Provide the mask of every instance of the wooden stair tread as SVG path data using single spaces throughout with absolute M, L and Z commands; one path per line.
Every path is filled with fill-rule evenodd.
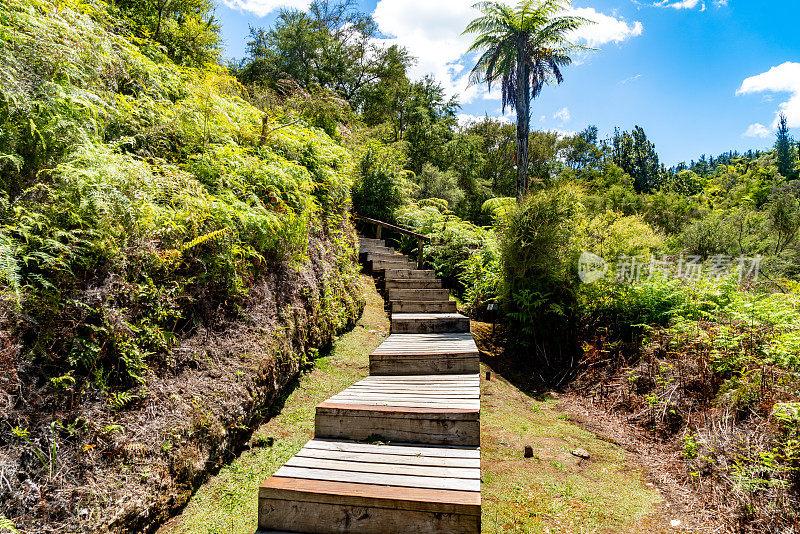
M 480 451 L 479 447 L 457 446 L 442 447 L 420 444 L 374 444 L 343 440 L 335 440 L 313 439 L 306 444 L 303 450 L 310 449 L 315 449 L 348 453 L 371 453 L 407 456 L 422 456 L 430 458 L 451 458 L 480 459 Z
M 433 375 L 437 377 L 427 380 L 419 376 L 411 378 L 390 376 L 382 377 L 368 377 L 358 382 L 319 405 L 318 409 L 361 411 L 366 414 L 377 412 L 385 415 L 392 414 L 412 416 L 434 416 L 439 415 L 449 418 L 460 413 L 476 413 L 480 411 L 480 377 L 467 375 L 444 375 L 450 379 L 443 379 L 438 375 Z
M 373 351 L 373 355 L 414 354 L 424 357 L 430 354 L 478 354 L 478 349 L 470 332 L 461 333 L 404 334 L 391 334 L 378 348 Z
M 448 319 L 467 319 L 469 318 L 459 313 L 397 313 L 392 315 L 392 320 L 425 320 Z
M 446 512 L 441 505 L 447 505 L 451 513 L 459 513 L 478 516 L 480 503 L 480 491 L 452 489 L 448 490 L 395 486 L 388 484 L 372 484 L 344 482 L 310 478 L 281 477 L 276 475 L 264 482 L 259 489 L 259 499 L 275 497 L 297 501 L 330 502 L 337 504 L 355 504 L 361 506 L 416 509 L 422 511 Z
M 433 463 L 443 458 L 448 458 L 452 451 L 444 447 L 432 447 L 428 448 L 414 447 L 415 455 L 388 455 L 381 452 L 386 446 L 374 444 L 363 444 L 360 451 L 347 452 L 335 449 L 321 449 L 308 445 L 318 440 L 311 440 L 297 455 L 275 473 L 274 477 L 300 479 L 312 481 L 339 482 L 372 486 L 457 491 L 480 492 L 480 466 L 444 467 Z M 415 465 L 408 462 L 415 456 L 420 458 L 420 465 Z M 367 491 L 382 492 L 375 488 L 361 488 Z M 479 449 L 475 448 L 471 451 L 479 453 Z M 269 481 L 261 487 L 270 486 Z M 463 449 L 455 449 L 459 454 Z M 374 461 L 379 457 L 382 461 Z M 323 458 L 321 453 L 327 453 Z M 401 447 L 395 446 L 395 450 Z

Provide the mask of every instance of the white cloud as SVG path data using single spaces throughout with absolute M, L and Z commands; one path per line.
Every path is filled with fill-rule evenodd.
M 768 128 L 762 124 L 756 123 L 749 126 L 747 130 L 743 135 L 744 137 L 748 137 L 767 138 L 771 136 L 773 132 Z
M 258 16 L 262 17 L 280 8 L 294 8 L 306 11 L 311 4 L 311 0 L 220 0 L 223 4 L 230 8 L 253 13 Z
M 492 100 L 501 98 L 498 90 L 488 93 L 485 86 L 470 86 L 468 74 L 475 58 L 465 58 L 465 53 L 474 39 L 474 35 L 461 35 L 469 22 L 481 14 L 472 7 L 476 0 L 379 0 L 373 14 L 379 29 L 387 38 L 381 40 L 389 45 L 395 43 L 407 48 L 419 61 L 410 71 L 411 78 L 418 78 L 430 74 L 443 85 L 448 95 L 457 96 L 463 104 L 471 103 L 477 98 Z M 644 28 L 640 22 L 627 23 L 623 20 L 601 13 L 592 8 L 578 8 L 568 12 L 596 21 L 594 25 L 584 27 L 575 32 L 573 38 L 580 43 L 593 47 L 612 42 L 619 43 L 641 34 Z
M 637 21 L 629 23 L 624 20 L 598 12 L 593 8 L 577 8 L 569 10 L 568 14 L 583 17 L 596 23 L 584 25 L 574 32 L 571 38 L 580 43 L 594 48 L 609 43 L 620 43 L 633 37 L 640 36 L 643 32 L 643 26 L 641 22 Z
M 772 68 L 767 72 L 745 79 L 735 94 L 740 95 L 747 95 L 759 93 L 789 93 L 791 97 L 786 101 L 781 103 L 772 123 L 773 130 L 777 128 L 780 113 L 785 113 L 790 128 L 800 127 L 800 63 L 787 62 Z M 746 135 L 750 133 L 764 133 L 756 126 L 762 126 L 757 124 L 751 126 Z
M 640 74 L 636 74 L 638 75 L 635 75 L 620 81 L 618 85 L 625 85 L 633 82 L 641 78 L 643 76 Z
M 553 118 L 565 123 L 571 119 L 569 108 L 565 107 L 553 114 Z
M 701 7 L 701 11 L 706 11 L 706 5 L 704 1 L 698 0 L 687 0 L 677 1 L 667 0 L 663 0 L 654 3 L 653 5 L 657 7 L 664 7 L 673 8 L 678 10 L 683 9 L 693 9 L 700 5 Z
M 719 8 L 728 6 L 728 0 L 714 0 L 714 6 Z
M 419 62 L 412 68 L 410 74 L 413 79 L 431 74 L 442 84 L 449 95 L 461 95 L 462 101 L 469 102 L 477 96 L 478 88 L 468 88 L 468 74 L 465 70 L 465 65 L 460 60 L 471 43 L 472 36 L 463 36 L 462 32 L 470 21 L 480 14 L 472 8 L 473 0 L 378 0 L 373 16 L 381 32 L 389 38 L 384 40 L 404 46 Z
M 479 116 L 470 114 L 458 114 L 457 119 L 459 126 L 463 127 L 467 126 L 471 123 L 480 122 L 486 119 L 488 115 L 483 115 Z M 501 123 L 510 124 L 514 121 L 516 115 L 510 114 L 504 114 L 506 115 L 492 116 L 488 116 L 489 120 L 497 121 Z

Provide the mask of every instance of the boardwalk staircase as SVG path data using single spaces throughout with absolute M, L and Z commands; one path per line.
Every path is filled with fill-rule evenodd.
M 420 264 L 386 246 L 382 239 L 360 238 L 360 260 L 375 277 L 387 300 L 391 316 L 391 334 L 370 357 L 370 376 L 317 406 L 314 438 L 259 488 L 259 534 L 289 532 L 331 534 L 336 533 L 382 534 L 451 533 L 475 534 L 480 532 L 480 412 L 479 358 L 467 318 L 458 314 L 453 301 L 433 272 L 420 269 Z

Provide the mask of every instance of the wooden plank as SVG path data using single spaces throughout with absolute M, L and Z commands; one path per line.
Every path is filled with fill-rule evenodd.
M 455 332 L 470 332 L 470 319 L 459 314 L 447 313 L 441 314 L 393 314 L 391 318 L 391 333 L 432 333 Z M 424 315 L 429 317 L 419 317 Z
M 425 466 L 440 467 L 480 468 L 480 459 L 474 458 L 431 457 L 420 454 L 414 455 L 384 454 L 372 452 L 347 452 L 323 449 L 310 448 L 306 447 L 295 456 L 300 457 L 326 459 L 356 462 L 361 462 Z
M 480 447 L 456 446 L 441 447 L 430 445 L 397 444 L 393 445 L 381 444 L 371 444 L 349 441 L 312 439 L 303 448 L 355 453 L 367 453 L 401 455 L 421 456 L 435 458 L 439 457 L 448 458 L 463 458 L 480 459 Z
M 386 291 L 390 300 L 427 300 L 425 301 L 449 300 L 449 291 L 446 289 L 390 289 Z
M 474 400 L 476 404 L 480 397 L 478 394 L 470 395 L 455 395 L 444 397 L 439 397 L 431 395 L 408 393 L 405 394 L 401 393 L 392 394 L 380 393 L 342 393 L 331 397 L 330 401 L 335 403 L 334 399 L 351 399 L 356 402 L 361 401 L 367 402 L 380 401 L 391 403 L 392 401 L 415 402 L 431 402 L 440 405 L 444 405 L 452 403 L 465 403 L 472 404 Z
M 441 396 L 420 392 L 380 392 L 376 393 L 370 392 L 359 392 L 347 390 L 350 393 L 340 393 L 330 398 L 332 399 L 337 398 L 342 399 L 346 398 L 351 399 L 362 399 L 365 401 L 383 401 L 390 402 L 394 400 L 400 400 L 412 402 L 418 401 L 423 402 L 429 401 L 443 404 L 452 401 L 456 402 L 478 400 L 480 394 L 464 392 L 464 394 L 452 393 L 445 396 Z
M 441 314 L 437 313 L 409 313 L 405 314 L 393 314 L 391 319 L 422 320 L 453 319 L 469 319 L 460 313 L 445 313 Z
M 456 302 L 451 300 L 429 301 L 412 301 L 392 300 L 390 303 L 390 309 L 392 313 L 419 313 L 423 312 L 442 313 L 454 313 L 458 311 Z
M 409 465 L 405 464 L 373 463 L 365 461 L 356 462 L 348 460 L 311 458 L 302 456 L 294 456 L 284 466 L 302 468 L 354 472 L 384 474 L 443 478 L 480 479 L 480 469 L 456 467 L 428 466 Z
M 418 414 L 382 412 L 371 413 L 365 410 L 341 409 L 327 409 L 318 407 L 315 418 L 315 436 L 328 439 L 377 440 L 387 442 L 420 443 L 442 445 L 463 445 L 478 446 L 480 442 L 480 430 L 479 409 L 469 413 L 450 413 Z
M 442 289 L 442 281 L 438 279 L 395 279 L 393 280 L 385 280 L 384 285 L 385 289 Z
M 426 489 L 469 491 L 480 492 L 480 480 L 452 478 L 445 479 L 434 477 L 360 472 L 298 467 L 292 467 L 285 465 L 276 472 L 274 476 L 279 477 L 354 483 Z
M 385 281 L 404 278 L 425 279 L 435 279 L 435 271 L 414 269 L 408 268 L 410 269 L 387 269 L 384 273 Z
M 334 396 L 324 402 L 317 405 L 317 409 L 348 411 L 359 410 L 363 412 L 372 412 L 386 414 L 385 417 L 395 414 L 400 417 L 410 416 L 416 413 L 432 415 L 439 414 L 477 413 L 480 409 L 480 401 L 476 399 L 472 401 L 456 402 L 411 401 L 399 399 L 391 402 L 380 400 L 363 399 L 359 400 Z
M 356 385 L 352 386 L 345 391 L 356 393 L 416 393 L 428 395 L 448 394 L 452 393 L 463 394 L 473 394 L 477 396 L 479 393 L 479 384 L 472 385 L 461 383 L 423 384 L 410 384 L 396 383 L 394 384 L 388 384 L 374 385 L 370 384 Z
M 440 375 L 434 375 L 411 377 L 397 377 L 396 380 L 406 382 L 416 380 L 426 381 L 424 380 L 436 381 L 465 380 L 480 380 L 480 374 L 469 374 L 455 375 L 444 376 Z M 388 377 L 372 377 L 368 376 L 361 380 L 364 381 L 368 381 L 385 382 L 393 380 Z
M 421 357 L 417 355 L 412 356 L 400 355 L 370 355 L 370 374 L 375 375 L 425 375 L 433 373 L 442 373 L 440 374 L 471 372 L 479 371 L 480 361 L 476 354 L 465 357 L 458 355 L 432 355 Z
M 448 397 L 464 395 L 477 398 L 480 394 L 479 391 L 475 391 L 477 388 L 470 386 L 461 386 L 429 387 L 397 386 L 390 388 L 378 388 L 366 386 L 348 387 L 347 391 L 354 393 L 362 393 L 366 395 L 374 395 L 387 393 L 391 395 L 404 394 L 409 394 L 432 395 L 436 397 Z
M 419 409 L 426 413 L 450 412 L 455 413 L 460 410 L 466 413 L 476 413 L 480 410 L 477 404 L 462 404 L 442 406 L 432 406 L 432 403 L 426 402 L 397 401 L 390 403 L 383 401 L 372 401 L 354 402 L 346 400 L 334 401 L 349 410 L 359 409 L 377 411 L 381 409 L 386 409 L 387 413 L 407 414 L 412 409 Z M 347 435 L 343 435 L 339 438 L 347 439 Z
M 476 514 L 480 505 L 480 492 L 451 490 L 435 490 L 423 488 L 405 488 L 399 492 L 397 487 L 349 483 L 343 482 L 286 478 L 273 476 L 259 486 L 259 498 L 275 497 L 277 492 L 283 493 L 282 497 L 291 497 L 299 501 L 338 503 L 361 505 L 368 504 L 375 507 L 424 511 L 443 511 L 447 513 Z
M 379 508 L 369 505 L 348 505 L 340 503 L 316 503 L 288 500 L 264 499 L 259 501 L 259 532 L 281 532 L 290 529 L 294 532 L 312 532 L 316 534 L 339 534 L 348 532 L 362 534 L 409 534 L 407 532 L 463 534 L 480 534 L 480 515 L 453 514 L 440 512 L 423 512 L 394 509 Z

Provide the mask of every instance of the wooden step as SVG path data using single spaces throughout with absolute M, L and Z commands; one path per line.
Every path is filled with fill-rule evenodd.
M 406 256 L 395 252 L 385 253 L 368 252 L 364 254 L 364 259 L 367 261 L 375 261 L 394 262 L 404 264 L 409 263 L 410 259 Z
M 440 445 L 455 445 L 478 446 L 480 441 L 480 391 L 479 376 L 475 374 L 398 376 L 370 376 L 317 406 L 315 424 L 315 437 L 329 439 L 372 440 Z
M 389 301 L 449 301 L 449 291 L 446 289 L 388 289 L 387 293 Z
M 386 270 L 391 270 L 401 268 L 414 268 L 416 265 L 410 262 L 406 263 L 401 263 L 394 261 L 389 261 L 391 262 L 376 260 L 378 261 L 371 261 L 366 264 L 370 270 L 372 272 L 379 275 Z
M 367 238 L 359 236 L 358 240 L 360 245 L 365 245 L 382 247 L 386 247 L 385 241 L 381 239 Z
M 371 534 L 405 534 L 409 532 L 478 534 L 480 530 L 480 450 L 474 447 L 435 447 L 368 444 L 314 439 L 307 443 L 299 453 L 259 487 L 259 532 L 306 532 L 326 534 L 350 533 Z
M 391 334 L 370 356 L 370 375 L 399 375 L 452 374 L 467 374 L 479 372 L 479 352 L 471 333 L 443 333 L 441 334 Z
M 393 313 L 457 313 L 457 306 L 455 301 L 396 301 L 390 301 L 390 308 Z
M 384 285 L 385 289 L 442 289 L 442 281 L 439 279 L 433 278 L 435 279 L 404 279 L 386 280 Z
M 404 333 L 408 334 L 423 333 L 470 332 L 470 323 L 469 318 L 457 313 L 392 313 L 391 318 L 391 332 L 399 334 Z
M 387 247 L 383 247 L 368 245 L 361 245 L 359 248 L 359 254 L 373 253 L 382 254 L 393 254 L 396 252 L 392 249 Z
M 386 269 L 384 273 L 384 279 L 388 281 L 398 279 L 435 279 L 435 272 L 431 270 L 403 269 Z

